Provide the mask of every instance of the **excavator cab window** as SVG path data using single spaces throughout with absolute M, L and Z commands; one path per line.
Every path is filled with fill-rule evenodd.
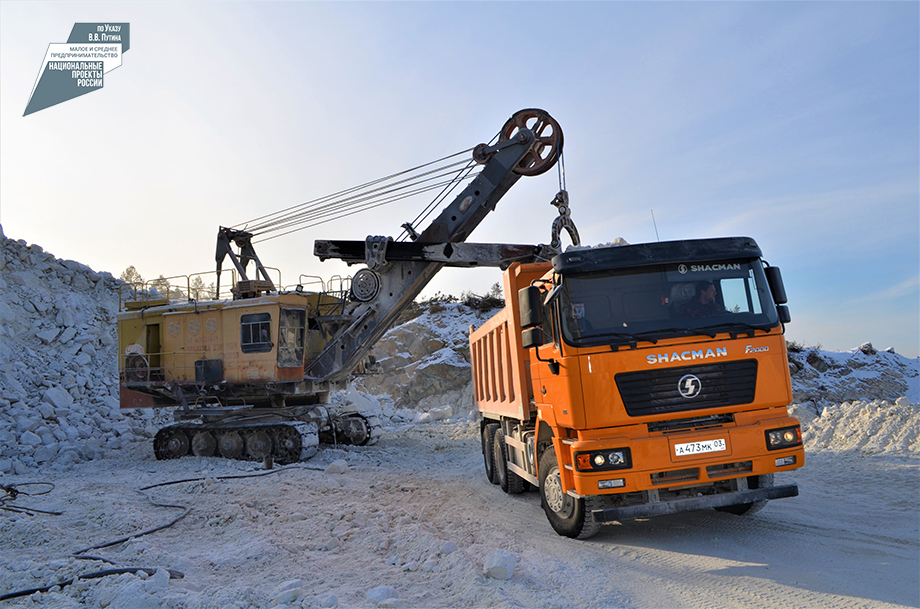
M 241 315 L 241 338 L 240 345 L 243 353 L 256 353 L 272 351 L 273 345 L 271 339 L 271 317 L 270 313 L 259 313 L 255 314 Z
M 282 308 L 280 313 L 279 330 L 278 368 L 285 368 L 298 367 L 303 366 L 306 313 L 305 309 L 294 309 Z

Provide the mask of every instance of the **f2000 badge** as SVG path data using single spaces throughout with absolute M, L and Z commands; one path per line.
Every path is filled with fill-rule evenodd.
M 682 397 L 690 399 L 698 396 L 701 391 L 702 387 L 700 379 L 694 375 L 690 374 L 682 376 L 677 386 Z

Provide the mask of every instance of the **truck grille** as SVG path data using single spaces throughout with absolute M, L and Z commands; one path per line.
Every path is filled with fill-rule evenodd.
M 744 461 L 746 462 L 729 463 L 710 466 L 706 467 L 708 477 L 712 479 L 744 473 L 749 473 L 753 471 L 753 461 Z
M 652 484 L 657 486 L 662 485 L 672 484 L 695 481 L 699 479 L 699 468 L 688 468 L 688 469 L 669 471 L 649 474 Z
M 755 395 L 757 370 L 757 360 L 750 360 L 662 369 L 658 370 L 621 373 L 615 376 L 616 383 L 627 412 L 631 416 L 642 416 L 751 403 Z M 680 391 L 681 380 L 688 375 L 692 375 L 699 379 L 699 393 L 692 397 L 684 397 Z
M 673 419 L 648 423 L 647 427 L 650 433 L 669 433 L 682 432 L 696 430 L 716 429 L 734 423 L 734 414 L 730 413 L 712 415 L 682 419 Z

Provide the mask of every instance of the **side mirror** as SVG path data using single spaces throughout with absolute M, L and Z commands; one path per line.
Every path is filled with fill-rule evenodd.
M 537 326 L 523 330 L 522 335 L 522 345 L 524 349 L 529 349 L 537 347 L 543 344 L 543 332 L 541 327 Z
M 523 349 L 534 349 L 533 354 L 538 361 L 546 362 L 552 375 L 558 375 L 560 370 L 560 364 L 553 359 L 545 360 L 539 357 L 539 351 L 535 349 L 544 344 L 544 338 L 542 326 L 538 325 L 523 330 L 521 336 Z M 529 288 L 521 289 L 519 294 L 523 294 L 525 290 L 531 289 Z M 521 315 L 523 324 L 524 318 L 523 305 Z M 523 304 L 524 298 L 519 296 Z
M 780 270 L 779 267 L 765 267 L 764 270 L 775 304 L 780 305 L 787 303 L 787 298 Z
M 785 325 L 791 322 L 791 315 L 788 306 L 783 304 L 777 306 L 777 311 L 780 322 Z
M 536 326 L 542 326 L 542 295 L 540 289 L 535 286 L 529 286 L 519 290 L 518 294 L 520 309 L 520 320 L 522 329 L 532 328 Z M 542 344 L 542 339 L 539 344 Z

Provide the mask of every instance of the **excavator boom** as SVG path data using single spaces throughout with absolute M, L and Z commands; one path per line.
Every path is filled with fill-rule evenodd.
M 513 118 L 508 122 L 517 127 L 511 135 L 492 148 L 477 148 L 479 157 L 487 159 L 481 172 L 411 244 L 393 243 L 386 237 L 370 237 L 364 242 L 342 242 L 316 241 L 314 253 L 322 260 L 336 256 L 353 263 L 355 248 L 364 248 L 363 260 L 368 267 L 357 272 L 353 279 L 353 292 L 361 301 L 348 313 L 355 321 L 338 334 L 305 372 L 305 376 L 330 381 L 340 380 L 349 375 L 377 341 L 393 324 L 400 314 L 421 292 L 438 272 L 449 263 L 455 250 L 453 245 L 462 243 L 521 176 L 519 164 L 534 154 L 534 147 L 542 145 L 536 133 Z M 477 256 L 468 256 L 469 266 L 484 264 L 511 264 L 502 252 L 480 247 Z M 538 128 L 554 120 L 543 112 L 534 126 Z M 542 168 L 545 172 L 553 166 L 558 151 L 554 151 Z M 556 124 L 554 131 L 561 145 L 561 131 Z M 404 255 L 408 249 L 416 249 L 416 256 Z M 501 258 L 489 260 L 483 256 L 498 254 Z M 499 245 L 498 249 L 511 247 Z

